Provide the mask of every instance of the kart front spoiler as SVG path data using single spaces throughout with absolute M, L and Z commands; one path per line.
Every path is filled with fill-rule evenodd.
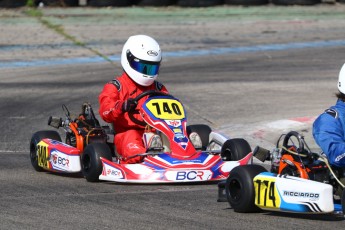
M 188 183 L 195 182 L 218 181 L 226 179 L 232 169 L 237 166 L 251 163 L 252 153 L 250 153 L 245 157 L 238 161 L 223 161 L 219 155 L 212 155 L 205 153 L 199 159 L 189 160 L 183 160 L 173 159 L 164 155 L 148 156 L 143 163 L 135 164 L 120 164 L 101 158 L 103 167 L 102 173 L 99 177 L 100 180 L 127 183 Z

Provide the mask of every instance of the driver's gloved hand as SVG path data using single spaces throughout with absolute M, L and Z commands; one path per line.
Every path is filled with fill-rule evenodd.
M 127 100 L 123 102 L 122 107 L 122 109 L 123 113 L 133 111 L 136 107 L 137 104 L 136 103 L 134 99 L 132 98 L 131 98 L 127 99 Z

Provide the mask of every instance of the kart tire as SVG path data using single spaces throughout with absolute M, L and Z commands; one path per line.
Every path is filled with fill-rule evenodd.
M 87 145 L 83 153 L 81 158 L 82 168 L 82 172 L 85 179 L 89 182 L 95 182 L 99 181 L 99 176 L 102 172 L 103 167 L 102 166 L 102 162 L 100 158 L 101 157 L 111 161 L 112 157 L 111 151 L 106 143 L 93 143 L 88 145 Z
M 15 0 L 17 1 L 11 0 L 0 0 L 0 8 L 11 8 L 22 7 L 26 6 L 27 0 Z
M 225 2 L 223 3 L 230 5 L 242 5 L 246 6 L 255 5 L 264 5 L 269 3 L 269 0 L 225 0 Z
M 321 0 L 272 0 L 272 3 L 276 5 L 313 5 L 321 3 Z
M 168 6 L 176 4 L 176 1 L 178 0 L 141 0 L 137 1 L 136 5 L 141 6 Z
M 263 166 L 259 165 L 243 165 L 235 167 L 231 172 L 229 176 L 226 181 L 225 190 L 227 199 L 230 205 L 234 210 L 235 212 L 242 213 L 259 212 L 261 209 L 255 205 L 255 193 L 253 179 L 255 176 L 262 172 L 266 172 L 266 170 Z
M 223 161 L 237 161 L 244 158 L 247 155 L 251 152 L 252 152 L 251 148 L 249 144 L 245 139 L 239 138 L 233 138 L 235 139 L 230 139 L 224 142 L 224 143 L 221 149 L 221 157 Z
M 64 1 L 58 0 L 35 0 L 34 2 L 36 6 L 43 2 L 44 6 L 75 6 L 79 6 L 79 0 L 62 0 Z
M 131 6 L 133 4 L 131 0 L 89 0 L 88 2 L 88 6 L 99 7 L 117 6 L 120 7 Z
M 187 132 L 188 136 L 193 132 L 197 133 L 200 137 L 202 144 L 202 149 L 200 150 L 206 150 L 207 147 L 209 143 L 209 136 L 212 130 L 208 125 L 200 124 L 194 124 L 196 125 L 191 125 L 187 126 Z
M 207 7 L 219 5 L 223 4 L 223 0 L 178 0 L 177 3 L 178 6 L 185 7 Z
M 30 143 L 30 157 L 31 163 L 35 170 L 39 172 L 44 170 L 38 165 L 37 152 L 37 144 L 43 139 L 47 138 L 61 142 L 62 142 L 61 138 L 58 132 L 54 130 L 45 130 L 43 131 L 39 131 L 33 134 Z

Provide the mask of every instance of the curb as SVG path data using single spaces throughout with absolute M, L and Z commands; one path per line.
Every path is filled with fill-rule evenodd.
M 276 147 L 277 141 L 281 135 L 286 133 L 290 131 L 296 131 L 300 133 L 304 136 L 306 141 L 310 147 L 314 149 L 319 148 L 315 142 L 312 136 L 312 125 L 316 117 L 314 116 L 308 116 L 304 117 L 299 117 L 287 119 L 278 120 L 269 122 L 263 122 L 251 124 L 231 125 L 218 129 L 232 138 L 236 137 L 241 138 L 247 140 L 253 149 L 258 146 L 265 148 L 269 150 Z

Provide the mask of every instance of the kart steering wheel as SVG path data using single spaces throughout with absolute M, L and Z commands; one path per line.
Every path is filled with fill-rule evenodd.
M 140 94 L 136 97 L 133 100 L 137 106 L 139 101 L 143 98 L 147 96 L 168 96 L 173 97 L 172 95 L 162 92 L 154 90 L 148 90 L 150 91 L 146 91 Z M 140 112 L 134 108 L 133 110 L 128 112 L 128 117 L 129 115 L 130 120 L 136 124 L 140 125 L 145 127 L 146 126 L 146 122 L 139 120 L 133 116 L 135 115 L 133 114 L 137 114 Z
M 304 151 L 303 135 L 302 137 L 298 132 L 294 131 L 290 131 L 290 132 L 286 134 L 284 139 L 283 142 L 283 147 L 286 149 L 288 149 L 288 143 L 291 138 L 291 137 L 295 137 L 298 140 L 297 153 L 303 153 Z

